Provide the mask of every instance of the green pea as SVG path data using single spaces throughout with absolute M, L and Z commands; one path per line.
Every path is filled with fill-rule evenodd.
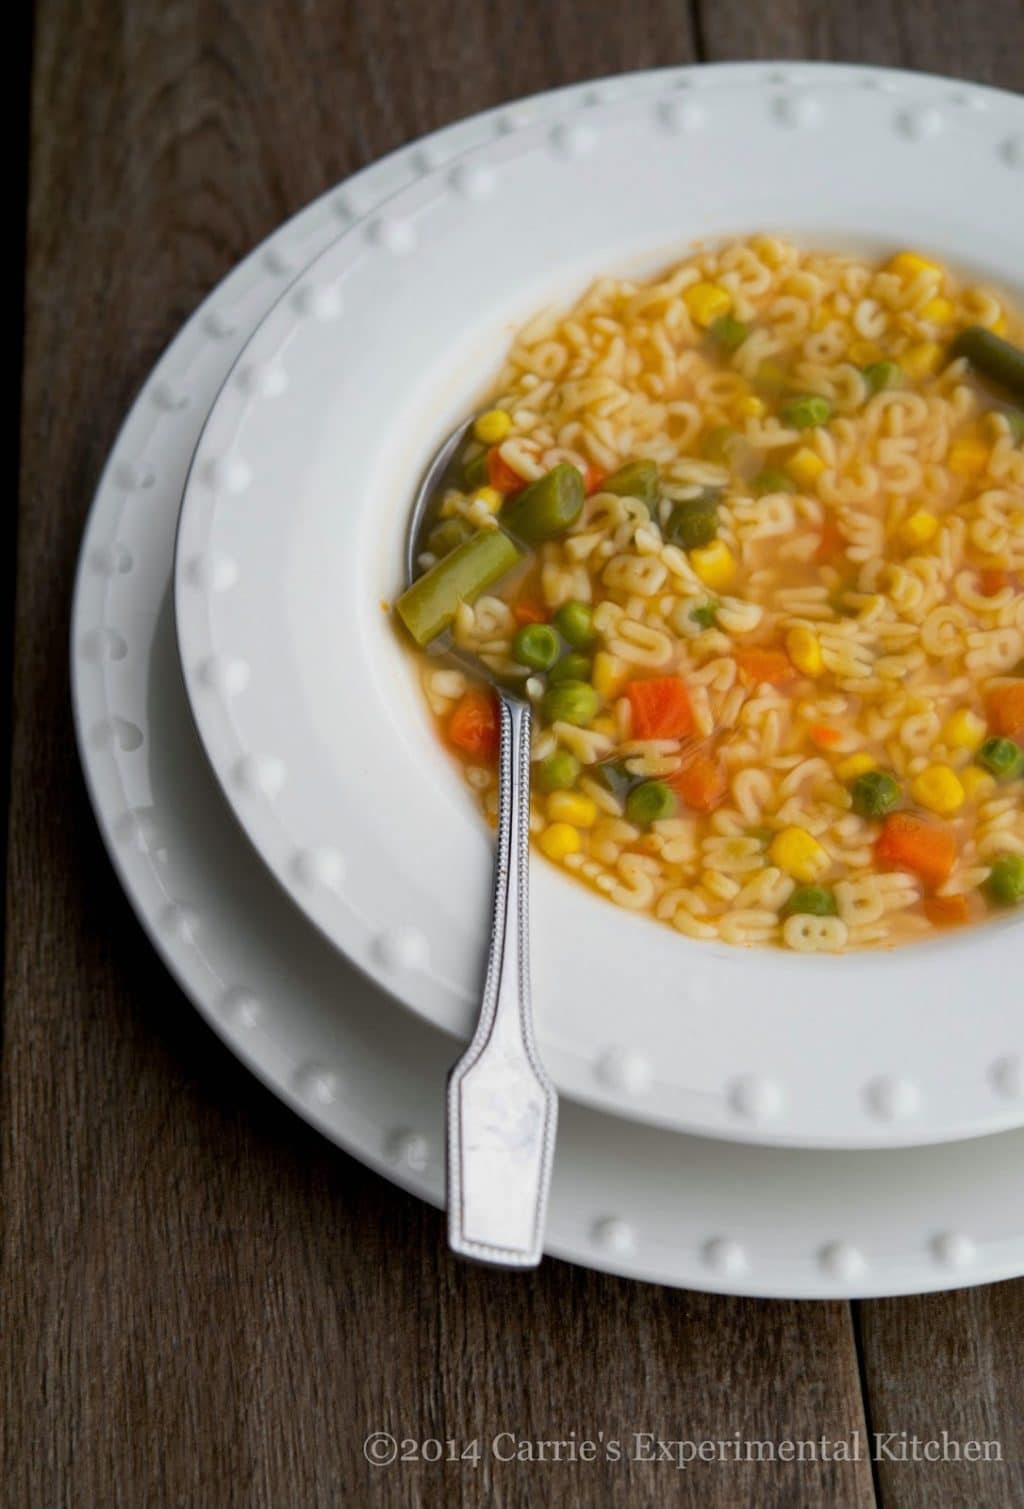
M 664 527 L 664 535 L 668 542 L 687 550 L 707 544 L 717 536 L 718 528 L 717 506 L 701 497 L 677 503 L 673 508 Z
M 999 905 L 1016 905 L 1024 901 L 1024 856 L 1016 854 L 1008 854 L 998 858 L 993 865 L 986 883 L 986 888 L 991 899 Z
M 559 639 L 553 628 L 541 623 L 531 623 L 520 627 L 513 636 L 511 643 L 512 657 L 520 664 L 537 671 L 547 671 L 558 659 L 560 648 Z
M 566 655 L 551 668 L 548 675 L 548 685 L 555 685 L 568 681 L 584 682 L 588 680 L 591 672 L 591 660 L 582 653 L 571 653 Z
M 1024 750 L 1012 739 L 1001 737 L 991 737 L 984 741 L 976 755 L 976 761 L 998 779 L 1004 781 L 1016 779 L 1024 772 Z
M 660 485 L 660 472 L 657 463 L 652 460 L 640 459 L 623 465 L 603 480 L 599 491 L 612 493 L 619 496 L 633 497 L 643 501 L 652 512 L 658 500 Z
M 807 885 L 796 888 L 782 909 L 784 917 L 801 914 L 825 917 L 838 915 L 838 907 L 833 893 L 826 888 L 814 885 Z
M 903 378 L 902 370 L 897 363 L 887 360 L 883 360 L 869 364 L 864 368 L 862 374 L 871 394 L 894 388 L 899 386 Z
M 470 538 L 475 532 L 474 528 L 465 517 L 455 516 L 438 522 L 430 532 L 426 541 L 428 550 L 440 559 Z
M 729 315 L 725 315 L 714 321 L 708 328 L 708 334 L 717 346 L 730 353 L 735 351 L 743 344 L 750 334 L 749 326 Z
M 540 543 L 563 532 L 576 522 L 583 508 L 585 492 L 583 478 L 577 467 L 562 461 L 539 479 L 505 502 L 500 513 L 501 524 L 510 534 L 528 544 Z
M 885 771 L 874 770 L 866 772 L 855 779 L 850 788 L 853 808 L 860 815 L 867 818 L 880 818 L 893 810 L 899 803 L 901 794 L 899 784 L 893 776 Z
M 717 620 L 717 605 L 710 603 L 698 606 L 690 612 L 690 617 L 703 631 L 715 627 Z
M 591 685 L 581 681 L 567 681 L 549 686 L 543 696 L 541 708 L 544 719 L 549 723 L 564 722 L 577 726 L 586 727 L 592 722 L 600 707 L 600 697 Z
M 832 408 L 829 400 L 819 395 L 804 395 L 792 400 L 783 407 L 781 416 L 785 424 L 801 430 L 825 425 L 831 416 Z
M 724 465 L 728 463 L 737 444 L 742 438 L 741 433 L 732 426 L 721 426 L 711 429 L 703 439 L 701 448 L 705 459 Z
M 751 491 L 757 496 L 779 493 L 790 493 L 793 489 L 792 481 L 785 472 L 776 468 L 766 468 L 755 477 L 751 484 Z
M 628 821 L 638 826 L 645 827 L 655 822 L 673 817 L 678 805 L 676 796 L 668 786 L 661 782 L 652 780 L 644 782 L 632 789 L 626 799 L 625 812 Z
M 581 767 L 579 760 L 567 750 L 559 749 L 537 763 L 535 781 L 539 788 L 547 793 L 572 789 L 575 785 L 580 773 Z
M 563 604 L 554 615 L 553 622 L 555 627 L 569 646 L 578 650 L 588 648 L 594 642 L 593 613 L 591 606 L 581 601 L 573 600 Z
M 466 491 L 473 491 L 489 482 L 488 464 L 486 451 L 482 451 L 464 461 L 463 470 L 463 484 Z

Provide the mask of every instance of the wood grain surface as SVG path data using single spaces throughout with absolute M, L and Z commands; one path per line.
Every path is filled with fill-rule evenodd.
M 65 1506 L 549 1505 L 850 1506 L 1013 1506 L 1024 1503 L 1024 1285 L 859 1305 L 744 1302 L 637 1285 L 549 1262 L 533 1277 L 495 1276 L 448 1260 L 440 1218 L 329 1147 L 257 1085 L 218 1043 L 158 966 L 105 862 L 77 771 L 70 726 L 65 645 L 76 546 L 99 470 L 127 404 L 178 325 L 246 250 L 318 192 L 396 145 L 468 113 L 535 90 L 629 68 L 746 56 L 826 57 L 924 68 L 1024 88 L 1024 12 L 1019 1 L 827 4 L 820 0 L 505 0 L 500 6 L 449 0 L 41 0 L 36 9 L 31 89 L 26 304 L 6 910 L 6 979 L 0 1088 L 3 1386 L 0 1503 L 7 1509 Z M 576 1437 L 848 1437 L 852 1431 L 935 1435 L 1000 1440 L 1002 1463 L 703 1464 L 495 1462 L 488 1445 L 499 1431 L 542 1440 Z M 361 1443 L 372 1430 L 483 1445 L 480 1463 L 368 1466 Z

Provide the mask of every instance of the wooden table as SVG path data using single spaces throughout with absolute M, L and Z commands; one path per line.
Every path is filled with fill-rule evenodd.
M 496 1276 L 448 1260 L 440 1218 L 335 1151 L 278 1104 L 230 1058 L 164 975 L 121 895 L 98 840 L 77 769 L 70 725 L 65 644 L 76 545 L 100 468 L 128 402 L 179 323 L 246 250 L 317 193 L 398 144 L 473 111 L 525 93 L 625 68 L 738 57 L 813 57 L 913 66 L 1024 89 L 1024 13 L 1019 0 L 828 3 L 824 0 L 509 0 L 489 6 L 467 0 L 39 0 L 32 63 L 27 294 L 16 605 L 2 1085 L 4 1445 L 0 1500 L 7 1509 L 65 1505 L 560 1505 L 1009 1506 L 1024 1503 L 1024 1284 L 867 1304 L 748 1302 L 645 1287 L 549 1262 L 533 1277 Z M 937 1436 L 1000 1440 L 1002 1464 L 836 1463 L 717 1465 L 510 1463 L 368 1467 L 361 1446 L 369 1431 L 487 1443 L 501 1430 L 536 1439 L 651 1432 L 664 1437 L 845 1437 L 858 1430 Z M 28 39 L 8 29 L 9 76 L 28 60 Z M 25 187 L 14 153 L 14 196 Z

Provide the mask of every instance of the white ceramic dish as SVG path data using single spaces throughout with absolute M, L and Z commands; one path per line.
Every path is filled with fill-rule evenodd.
M 126 890 L 155 947 L 214 1030 L 273 1091 L 340 1146 L 396 1183 L 435 1204 L 442 1200 L 442 1078 L 454 1051 L 451 1039 L 397 1009 L 345 963 L 290 906 L 257 862 L 219 797 L 188 715 L 176 660 L 170 603 L 173 539 L 183 479 L 207 409 L 240 347 L 298 265 L 336 235 L 338 205 L 366 208 L 416 172 L 424 150 L 435 159 L 491 132 L 496 116 L 484 116 L 396 154 L 307 209 L 249 257 L 187 324 L 141 390 L 102 478 L 83 543 L 72 625 L 74 699 L 82 760 L 101 830 Z M 549 1250 L 570 1260 L 638 1278 L 723 1292 L 810 1297 L 912 1292 L 1010 1277 L 1024 1271 L 1024 1133 L 901 1152 L 833 1153 L 760 1149 L 671 1134 L 603 1116 L 565 1103 L 552 1197 Z M 555 111 L 586 94 L 580 88 L 529 102 L 532 111 Z M 661 75 L 631 80 L 632 88 L 662 87 Z
M 362 969 L 437 1026 L 465 1038 L 476 1011 L 487 922 L 491 840 L 432 731 L 413 668 L 380 605 L 397 590 L 405 515 L 420 469 L 450 425 L 471 407 L 499 363 L 511 323 L 580 289 L 597 270 L 663 263 L 694 238 L 761 226 L 788 230 L 807 241 L 926 245 L 1003 283 L 1017 282 L 1024 223 L 1020 168 L 1024 102 L 1008 95 L 910 75 L 802 66 L 783 72 L 734 67 L 625 80 L 506 113 L 452 162 L 422 147 L 410 182 L 318 258 L 255 333 L 213 409 L 188 482 L 178 544 L 177 625 L 190 701 L 212 765 L 259 853 L 301 906 Z M 889 1145 L 975 1135 L 1019 1122 L 1024 1028 L 1015 998 L 1001 986 L 1022 935 L 1006 922 L 889 954 L 810 958 L 695 943 L 611 907 L 540 861 L 533 866 L 535 999 L 543 1058 L 565 1094 L 673 1127 L 786 1144 Z

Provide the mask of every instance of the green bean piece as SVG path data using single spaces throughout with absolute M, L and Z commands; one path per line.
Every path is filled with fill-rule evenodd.
M 702 441 L 702 453 L 706 459 L 724 465 L 728 464 L 736 446 L 742 439 L 741 433 L 732 426 L 720 426 L 709 431 Z
M 574 652 L 566 655 L 551 667 L 548 676 L 548 685 L 555 685 L 568 681 L 586 682 L 591 675 L 591 661 L 585 654 Z
M 702 496 L 678 503 L 673 507 L 664 529 L 665 538 L 670 543 L 687 550 L 707 544 L 717 536 L 718 528 L 717 505 Z
M 899 784 L 893 776 L 886 771 L 875 770 L 866 772 L 855 779 L 850 788 L 853 809 L 864 818 L 880 818 L 895 809 L 899 803 L 901 795 Z
M 1017 779 L 1024 771 L 1024 751 L 1014 740 L 1003 737 L 990 737 L 984 741 L 976 755 L 976 762 L 1002 782 Z
M 537 671 L 546 671 L 555 664 L 560 652 L 560 645 L 558 636 L 553 628 L 543 623 L 532 623 L 521 626 L 513 636 L 511 643 L 511 656 L 520 664 Z
M 604 788 L 624 802 L 625 798 L 632 786 L 637 783 L 622 761 L 616 760 L 607 760 L 591 767 L 591 772 Z
M 678 803 L 675 793 L 663 782 L 652 780 L 641 783 L 632 789 L 626 799 L 625 814 L 628 821 L 639 827 L 646 827 L 655 822 L 670 818 L 676 814 Z
M 620 496 L 633 497 L 645 503 L 652 513 L 658 501 L 660 484 L 660 471 L 656 462 L 646 459 L 626 463 L 604 479 L 598 490 Z
M 547 723 L 563 722 L 582 727 L 588 726 L 596 715 L 600 706 L 600 698 L 593 686 L 581 681 L 568 681 L 553 685 L 549 685 L 543 696 L 541 707 L 543 717 Z
M 448 554 L 459 545 L 470 539 L 475 532 L 474 528 L 467 519 L 461 516 L 455 516 L 438 522 L 427 537 L 427 549 L 439 558 Z
M 771 358 L 767 358 L 759 364 L 754 379 L 756 386 L 762 390 L 767 396 L 778 397 L 786 390 L 789 380 L 786 369 L 777 361 Z
M 567 529 L 579 518 L 584 502 L 584 481 L 577 467 L 562 461 L 538 480 L 504 503 L 500 515 L 501 524 L 514 536 L 529 545 L 553 538 Z
M 1007 854 L 1000 857 L 994 862 L 986 883 L 986 889 L 990 897 L 995 903 L 1005 906 L 1017 905 L 1024 901 L 1024 856 L 1016 854 Z
M 570 600 L 562 605 L 555 613 L 553 621 L 555 627 L 569 646 L 577 650 L 589 648 L 594 642 L 596 636 L 593 625 L 593 611 L 589 604 L 578 600 Z
M 778 468 L 766 468 L 755 477 L 751 484 L 751 490 L 755 496 L 780 493 L 789 493 L 793 491 L 793 483 L 787 474 Z
M 985 327 L 974 326 L 960 332 L 949 347 L 950 359 L 965 357 L 974 369 L 1019 400 L 1024 400 L 1024 351 L 1001 338 Z
M 715 627 L 717 622 L 717 604 L 707 603 L 694 608 L 690 613 L 690 617 L 703 631 Z
M 897 363 L 887 360 L 880 360 L 863 368 L 862 373 L 870 393 L 873 395 L 885 390 L 893 389 L 899 386 L 903 378 L 902 370 Z
M 403 593 L 396 603 L 396 611 L 415 641 L 422 647 L 451 626 L 460 603 L 474 601 L 477 596 L 515 566 L 522 556 L 520 548 L 499 529 L 476 533 L 441 559 Z
M 783 915 L 787 917 L 800 914 L 825 917 L 838 915 L 838 908 L 834 894 L 827 888 L 814 885 L 804 885 L 796 888 L 782 908 Z
M 708 334 L 714 343 L 730 354 L 736 351 L 746 340 L 751 332 L 749 326 L 730 315 L 724 315 L 713 322 L 708 328 Z
M 829 400 L 819 395 L 810 394 L 798 397 L 787 403 L 782 409 L 781 416 L 784 423 L 800 430 L 818 427 L 826 424 L 831 416 L 832 408 Z
M 463 466 L 463 484 L 466 491 L 471 492 L 488 483 L 489 477 L 486 449 L 466 460 Z
M 567 750 L 559 749 L 537 763 L 535 780 L 540 790 L 548 793 L 556 791 L 572 789 L 576 784 L 581 768 L 579 760 Z

